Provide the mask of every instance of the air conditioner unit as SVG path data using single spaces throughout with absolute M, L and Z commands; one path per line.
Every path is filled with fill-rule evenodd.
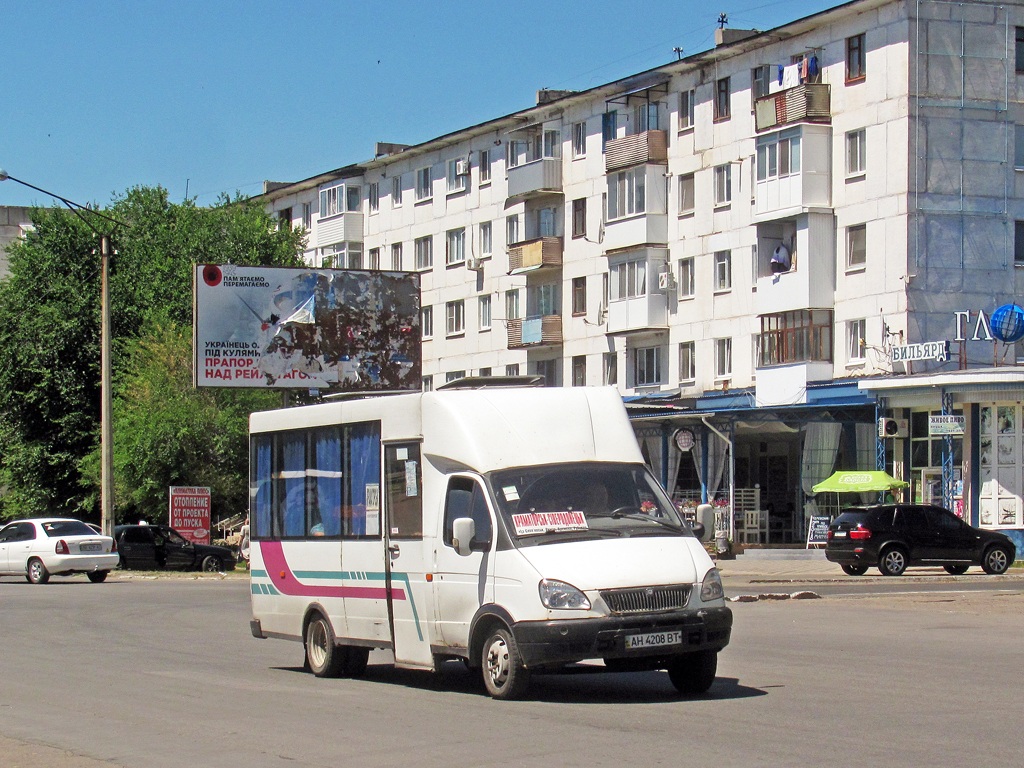
M 664 270 L 659 272 L 658 279 L 659 289 L 669 291 L 676 289 L 676 281 L 673 273 L 669 270 Z
M 908 436 L 909 432 L 909 427 L 908 420 L 904 419 L 884 418 L 878 419 L 878 436 L 882 438 L 904 438 Z
M 466 259 L 466 268 L 470 270 L 478 271 L 483 269 L 483 262 L 481 258 L 477 257 L 470 257 Z
M 464 159 L 458 159 L 455 163 L 455 171 L 456 175 L 467 175 L 469 172 L 469 164 L 468 160 Z

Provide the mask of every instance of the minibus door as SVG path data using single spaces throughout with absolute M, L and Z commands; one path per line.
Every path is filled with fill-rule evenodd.
M 423 493 L 420 442 L 387 443 L 384 448 L 385 462 L 384 536 L 388 613 L 396 664 L 430 669 L 433 663 L 427 626 L 430 594 L 425 578 L 428 560 L 427 545 L 423 537 Z

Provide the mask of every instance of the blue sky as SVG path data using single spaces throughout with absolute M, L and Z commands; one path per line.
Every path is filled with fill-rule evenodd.
M 833 0 L 723 0 L 714 5 L 689 0 L 638 2 L 595 0 L 581 3 L 493 0 L 430 2 L 403 0 L 296 2 L 292 0 L 0 0 L 3 41 L 0 51 L 0 164 L 10 175 L 82 204 L 105 203 L 134 185 L 164 186 L 176 202 L 187 196 L 212 205 L 221 193 L 258 194 L 263 180 L 294 181 L 371 157 L 376 140 L 412 144 L 532 106 L 538 88 L 584 90 L 674 60 L 677 46 L 688 55 L 711 47 L 718 13 L 727 12 L 730 27 L 768 29 L 842 3 Z M 52 199 L 10 181 L 0 183 L 0 205 L 51 205 Z

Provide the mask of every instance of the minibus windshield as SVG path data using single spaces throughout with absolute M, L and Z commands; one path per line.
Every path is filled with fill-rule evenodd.
M 645 466 L 615 463 L 577 463 L 527 467 L 490 473 L 490 483 L 509 534 L 521 545 L 608 538 L 647 536 L 692 536 L 689 527 Z

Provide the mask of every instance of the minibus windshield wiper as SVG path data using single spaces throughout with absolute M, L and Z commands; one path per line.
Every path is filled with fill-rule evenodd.
M 623 513 L 617 511 L 610 516 L 614 519 L 625 519 L 642 521 L 655 523 L 676 532 L 681 532 L 684 530 L 679 526 L 669 521 L 660 519 L 641 512 L 631 513 Z

